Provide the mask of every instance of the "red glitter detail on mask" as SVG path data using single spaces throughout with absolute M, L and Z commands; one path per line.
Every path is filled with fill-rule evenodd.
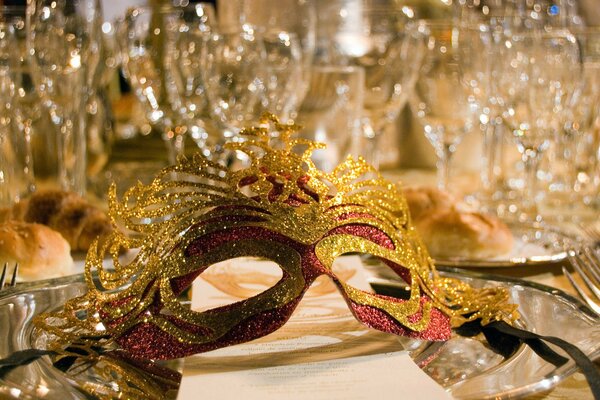
M 283 193 L 284 186 L 284 182 L 281 182 L 281 178 L 276 176 L 271 175 L 266 178 L 266 180 L 270 183 L 271 183 L 273 187 L 272 188 L 269 192 L 268 195 L 268 199 L 270 202 L 274 202 L 278 200 L 279 196 Z
M 318 194 L 312 190 L 308 187 L 308 182 L 310 181 L 311 177 L 307 175 L 305 175 L 297 179 L 296 183 L 299 188 L 307 195 L 311 197 L 315 202 L 319 202 L 320 199 Z
M 256 176 L 245 176 L 247 177 L 243 177 L 238 183 L 238 187 L 243 187 L 248 186 L 258 181 L 258 177 Z
M 402 266 L 389 260 L 381 258 L 379 258 L 379 260 L 389 267 L 401 278 L 408 284 L 410 285 L 412 283 L 412 279 L 411 275 L 410 270 Z
M 450 339 L 451 333 L 450 318 L 439 310 L 435 308 L 431 308 L 430 321 L 427 327 L 424 331 L 419 332 L 411 330 L 403 326 L 384 311 L 370 306 L 362 305 L 351 302 L 349 304 L 356 318 L 368 327 L 376 329 L 385 332 L 417 339 L 433 341 L 445 341 Z M 421 310 L 410 318 L 414 322 L 421 320 L 422 315 Z M 424 303 L 431 300 L 421 296 L 420 303 L 422 309 Z
M 281 308 L 266 311 L 242 321 L 223 336 L 212 342 L 201 344 L 182 343 L 175 337 L 162 330 L 157 326 L 149 323 L 140 323 L 133 327 L 123 335 L 117 339 L 117 343 L 129 352 L 132 358 L 149 359 L 157 359 L 157 360 L 178 358 L 250 341 L 268 334 L 276 330 L 285 324 L 292 314 L 302 296 L 300 296 Z
M 112 308 L 117 308 L 127 304 L 128 303 L 132 300 L 136 299 L 135 298 L 134 296 L 127 296 L 123 298 L 113 301 L 107 304 Z M 147 294 L 147 289 L 149 288 L 146 288 L 145 292 L 144 290 L 144 295 Z
M 284 202 L 288 205 L 294 207 L 299 207 L 305 204 L 308 204 L 309 202 L 308 200 L 301 198 L 296 194 L 291 194 L 287 200 Z
M 135 311 L 135 308 L 133 311 L 115 319 L 111 320 L 108 312 L 103 309 L 99 309 L 99 315 L 104 324 L 109 328 L 113 328 L 121 324 L 125 321 L 130 318 Z M 131 301 L 135 299 L 133 296 L 127 296 L 127 297 L 108 303 L 106 308 L 111 309 L 116 309 L 125 305 Z M 145 298 L 153 286 L 156 280 L 153 280 L 147 284 L 140 298 Z M 155 302 L 160 301 L 155 294 L 154 304 Z
M 252 239 L 257 240 L 274 241 L 286 244 L 296 250 L 300 250 L 303 245 L 294 241 L 283 235 L 261 227 L 243 226 L 228 229 L 208 234 L 200 237 L 194 240 L 189 244 L 184 253 L 186 257 L 192 257 L 201 255 L 209 252 L 225 244 L 238 240 Z
M 210 266 L 203 266 L 194 271 L 182 276 L 171 279 L 170 284 L 171 284 L 171 288 L 175 296 L 179 296 L 185 289 L 189 287 L 196 278 Z
M 98 314 L 104 325 L 109 329 L 113 329 L 117 327 L 122 324 L 132 316 L 133 312 L 128 313 L 120 317 L 111 320 L 108 312 L 103 310 L 99 310 Z

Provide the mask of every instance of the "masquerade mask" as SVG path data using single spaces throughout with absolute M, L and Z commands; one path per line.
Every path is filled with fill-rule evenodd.
M 273 116 L 264 116 L 260 126 L 242 131 L 245 142 L 227 144 L 228 148 L 245 154 L 251 160 L 248 168 L 232 171 L 201 156 L 181 160 L 176 166 L 165 168 L 148 187 L 140 184 L 128 190 L 121 202 L 117 201 L 114 186 L 110 194 L 110 213 L 115 223 L 124 227 L 105 242 L 92 245 L 86 260 L 87 294 L 68 302 L 62 311 L 39 316 L 36 324 L 56 335 L 56 347 L 75 342 L 87 346 L 115 346 L 140 359 L 163 359 L 176 358 L 248 341 L 269 334 L 286 322 L 310 285 L 319 275 L 327 275 L 333 280 L 356 318 L 368 326 L 385 332 L 429 340 L 447 340 L 452 327 L 477 318 L 485 322 L 515 318 L 515 307 L 506 303 L 509 295 L 502 289 L 474 289 L 459 281 L 440 278 L 411 223 L 406 203 L 399 191 L 362 160 L 348 159 L 329 174 L 318 170 L 310 159 L 312 152 L 322 145 L 291 137 L 298 127 L 280 123 Z M 177 297 L 204 271 L 215 263 L 243 256 L 259 257 L 275 262 L 282 270 L 282 277 L 271 289 L 236 303 L 200 312 L 190 311 Z M 405 300 L 364 292 L 345 283 L 332 269 L 334 259 L 346 253 L 358 253 L 378 257 L 410 286 L 410 294 Z M 121 250 L 140 248 L 134 260 L 125 264 L 118 262 Z M 112 257 L 114 270 L 105 269 L 102 262 L 108 254 Z M 98 270 L 98 284 L 92 278 L 92 270 Z

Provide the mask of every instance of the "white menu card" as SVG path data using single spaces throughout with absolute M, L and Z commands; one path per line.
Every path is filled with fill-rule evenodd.
M 208 399 L 285 400 L 356 400 L 361 399 L 376 400 L 392 398 L 431 399 L 450 399 L 450 395 L 413 363 L 396 336 L 367 328 L 353 317 L 340 293 L 328 277 L 321 277 L 310 288 L 287 323 L 276 332 L 257 340 L 193 356 L 186 358 L 178 399 L 183 400 L 202 398 Z M 192 303 L 193 310 L 204 310 L 239 301 L 272 287 L 281 277 L 281 270 L 273 263 L 251 259 L 236 259 L 212 266 L 194 281 Z M 342 280 L 358 288 L 370 290 L 358 257 L 349 256 L 340 258 L 333 269 Z

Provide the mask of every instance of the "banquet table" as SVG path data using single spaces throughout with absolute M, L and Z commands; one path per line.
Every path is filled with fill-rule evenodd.
M 561 271 L 562 263 L 555 263 L 547 265 L 540 265 L 516 267 L 492 268 L 469 268 L 470 271 L 527 280 L 561 290 L 575 297 L 576 294 Z M 526 397 L 532 399 L 560 400 L 565 399 L 593 399 L 593 396 L 583 375 L 578 372 L 561 382 L 551 390 Z M 435 182 L 435 170 L 406 170 L 384 171 L 384 175 L 390 180 L 405 185 L 410 185 L 417 182 L 421 184 L 429 184 Z M 474 178 L 473 174 L 463 174 L 457 177 L 455 188 L 461 194 L 460 190 L 466 191 L 472 184 Z M 561 222 L 564 227 L 572 228 L 573 224 L 566 222 Z

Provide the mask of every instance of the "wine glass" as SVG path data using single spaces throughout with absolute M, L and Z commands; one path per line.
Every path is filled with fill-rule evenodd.
M 364 97 L 364 71 L 361 67 L 328 65 L 322 66 L 315 64 L 312 68 L 309 88 L 300 110 L 302 128 L 300 132 L 303 137 L 325 144 L 327 148 L 316 150 L 312 155 L 312 159 L 321 170 L 330 172 L 349 155 L 356 157 L 360 155 L 362 142 L 361 122 Z
M 582 68 L 579 46 L 574 36 L 565 30 L 542 29 L 521 32 L 512 36 L 511 44 L 506 56 L 503 82 L 507 91 L 505 97 L 510 105 L 507 119 L 525 167 L 525 181 L 518 218 L 522 221 L 542 221 L 538 209 L 537 172 L 542 155 L 549 146 L 559 128 L 560 116 L 571 100 L 581 82 Z
M 315 0 L 240 0 L 239 5 L 239 22 L 257 27 L 262 33 L 271 70 L 271 77 L 277 77 L 269 80 L 269 102 L 273 111 L 284 119 L 296 119 L 298 109 L 308 90 L 315 47 L 316 21 L 317 22 Z
M 582 200 L 589 201 L 586 197 L 590 194 L 594 173 L 597 147 L 595 143 L 597 139 L 593 126 L 598 117 L 598 104 L 600 100 L 600 29 L 596 27 L 574 28 L 570 30 L 577 39 L 581 53 L 582 65 L 581 85 L 577 87 L 571 99 L 563 109 L 560 129 L 556 133 L 556 139 L 549 158 L 549 169 L 552 180 L 549 187 L 550 202 L 563 207 L 577 208 L 583 205 Z
M 31 81 L 26 42 L 27 33 L 26 20 L 26 6 L 0 6 L 0 23 L 2 27 L 2 95 L 3 101 L 2 105 L 3 115 L 2 122 L 4 139 L 3 154 L 4 160 L 10 160 L 12 173 L 4 174 L 4 180 L 8 179 L 8 175 L 14 178 L 8 190 L 13 193 L 10 197 L 13 201 L 35 190 L 34 162 L 32 148 L 34 129 L 34 124 L 41 116 L 41 104 Z M 43 148 L 45 152 L 53 150 L 51 146 Z M 36 129 L 37 137 L 41 133 Z
M 503 170 L 503 159 L 505 155 L 506 132 L 504 118 L 509 106 L 505 97 L 505 89 L 511 86 L 503 81 L 505 62 L 508 58 L 505 52 L 510 51 L 512 35 L 525 31 L 541 29 L 543 25 L 539 20 L 530 18 L 524 13 L 518 12 L 517 4 L 496 3 L 487 16 L 486 23 L 489 29 L 489 38 L 484 39 L 490 43 L 488 50 L 482 59 L 488 61 L 488 82 L 485 97 L 485 123 L 483 141 L 483 167 L 480 175 L 482 186 L 481 191 L 476 194 L 477 199 L 483 207 L 493 210 L 501 206 L 507 195 L 505 191 L 505 184 L 502 180 Z
M 306 93 L 307 85 L 305 79 L 309 78 L 302 58 L 302 52 L 299 39 L 296 34 L 284 31 L 267 31 L 262 35 L 264 43 L 269 73 L 267 87 L 265 106 L 282 120 L 286 120 L 295 118 L 298 108 Z
M 238 138 L 238 134 L 241 129 L 254 121 L 259 114 L 267 107 L 269 72 L 267 54 L 262 36 L 249 24 L 241 27 L 232 27 L 234 29 L 212 34 L 206 43 L 203 73 L 204 80 L 213 118 L 221 127 L 225 138 Z
M 175 7 L 174 9 L 179 15 L 179 29 L 169 42 L 172 52 L 173 59 L 171 63 L 172 67 L 181 81 L 180 88 L 182 107 L 180 111 L 187 128 L 187 134 L 192 140 L 195 146 L 208 155 L 215 138 L 208 131 L 207 123 L 210 118 L 210 109 L 202 73 L 204 49 L 206 42 L 215 28 L 216 24 L 214 7 L 210 4 L 199 3 L 189 6 Z
M 125 75 L 129 80 L 136 95 L 145 108 L 148 120 L 161 134 L 167 145 L 169 162 L 174 163 L 178 155 L 183 154 L 186 136 L 191 136 L 202 147 L 207 136 L 202 125 L 202 113 L 205 108 L 204 91 L 204 84 L 201 78 L 201 56 L 206 40 L 205 36 L 210 34 L 210 20 L 213 19 L 211 6 L 205 5 L 170 6 L 166 4 L 154 7 L 137 7 L 128 12 L 121 26 L 119 36 Z
M 317 8 L 319 18 L 315 64 L 350 65 L 362 67 L 365 71 L 364 131 L 367 138 L 365 156 L 374 166 L 395 164 L 398 157 L 398 147 L 395 137 L 387 134 L 386 129 L 397 117 L 405 105 L 413 89 L 424 52 L 424 38 L 414 23 L 414 11 L 409 7 L 401 7 L 388 2 L 372 0 L 350 1 L 342 0 L 318 2 Z
M 99 61 L 94 75 L 90 77 L 90 84 L 86 107 L 87 164 L 87 172 L 89 183 L 96 184 L 100 173 L 108 161 L 114 136 L 114 121 L 109 93 L 109 87 L 117 77 L 116 73 L 121 64 L 121 59 L 117 39 L 117 22 L 109 20 L 105 17 L 101 23 L 100 52 Z
M 433 146 L 437 156 L 438 187 L 444 190 L 448 189 L 451 159 L 462 139 L 474 127 L 478 120 L 480 105 L 477 100 L 476 92 L 481 90 L 476 71 L 470 62 L 486 52 L 477 46 L 485 42 L 474 41 L 471 33 L 479 31 L 477 29 L 471 30 L 455 25 L 451 22 L 437 21 L 421 21 L 419 28 L 427 38 L 427 49 L 415 89 L 415 95 L 411 100 L 411 108 L 423 126 L 425 135 Z
M 25 15 L 23 6 L 17 11 L 23 11 L 22 15 L 15 15 L 15 9 L 0 6 L 0 17 L 0 205 L 7 207 L 11 206 L 34 189 L 33 173 L 31 155 L 30 138 L 24 130 L 20 129 L 21 113 L 21 105 L 18 100 L 20 59 L 21 52 L 14 50 L 23 40 L 21 36 L 25 22 Z
M 58 137 L 59 181 L 63 189 L 71 190 L 83 195 L 86 189 L 86 139 L 84 122 L 85 100 L 89 90 L 90 80 L 99 59 L 99 43 L 101 19 L 101 10 L 99 0 L 34 0 L 28 4 L 28 16 L 30 25 L 28 43 L 31 59 L 32 75 L 38 91 L 45 105 L 49 109 L 52 120 L 59 132 Z

